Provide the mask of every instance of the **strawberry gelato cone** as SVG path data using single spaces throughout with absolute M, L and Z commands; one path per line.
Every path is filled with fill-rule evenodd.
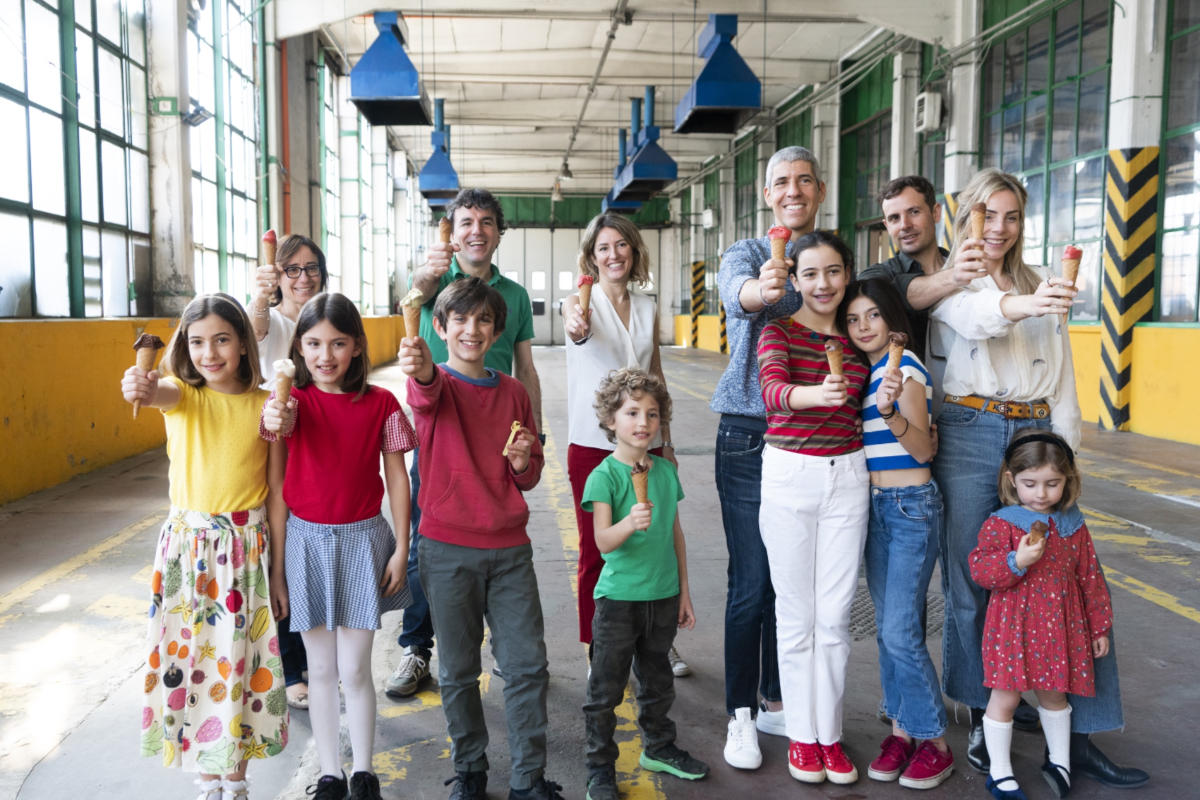
M 424 294 L 419 290 L 413 287 L 400 302 L 401 309 L 404 317 L 405 331 L 405 337 L 419 336 L 421 309 L 424 302 Z
M 633 484 L 636 497 L 639 504 L 649 504 L 648 489 L 648 477 L 649 467 L 640 462 L 631 467 L 631 477 Z
M 831 374 L 838 376 L 843 375 L 843 363 L 844 351 L 841 343 L 837 339 L 830 338 L 825 340 L 824 346 Z
M 1062 260 L 1062 277 L 1074 287 L 1078 276 L 1078 272 L 1082 256 L 1082 250 L 1072 245 L 1068 245 L 1064 250 Z
M 277 237 L 273 229 L 269 229 L 262 236 L 262 244 L 264 264 L 276 264 L 276 258 Z
M 587 275 L 580 275 L 577 284 L 579 292 L 579 302 L 582 314 L 586 316 L 590 307 L 590 296 L 595 279 L 591 276 Z
M 887 370 L 899 369 L 904 350 L 908 342 L 908 336 L 902 332 L 893 332 L 889 334 L 889 344 Z
M 979 202 L 974 204 L 971 208 L 970 215 L 970 221 L 971 227 L 970 231 L 972 239 L 982 239 L 985 219 L 986 215 L 986 203 Z
M 133 345 L 135 352 L 135 362 L 137 367 L 147 373 L 154 368 L 158 351 L 165 346 L 162 340 L 158 336 L 142 332 Z M 140 409 L 140 401 L 135 400 L 132 405 L 132 416 L 136 419 Z
M 286 406 L 289 400 L 295 376 L 295 364 L 291 359 L 286 358 L 273 361 L 273 367 L 276 373 L 275 392 L 276 397 Z
M 770 240 L 772 259 L 781 261 L 785 258 L 786 246 L 791 236 L 791 230 L 784 226 L 774 226 L 768 230 L 767 234 Z
M 1044 539 L 1048 529 L 1047 524 L 1039 520 L 1032 524 L 1029 532 L 1028 541 L 1029 545 L 1035 545 L 1039 543 Z

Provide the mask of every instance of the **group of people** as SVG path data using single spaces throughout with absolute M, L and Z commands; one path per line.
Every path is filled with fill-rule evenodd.
M 1013 723 L 1047 733 L 1046 779 L 1061 798 L 1080 772 L 1113 786 L 1140 786 L 1149 776 L 1109 762 L 1088 736 L 1123 726 L 1106 587 L 1078 507 L 1080 419 L 1065 320 L 1075 287 L 1022 261 L 1025 191 L 1014 177 L 985 169 L 959 195 L 960 207 L 987 206 L 983 237 L 973 238 L 962 212 L 950 253 L 935 244 L 940 210 L 928 181 L 914 175 L 892 181 L 881 196 L 884 221 L 899 253 L 856 276 L 851 249 L 814 225 L 826 190 L 814 155 L 792 146 L 769 159 L 763 195 L 788 241 L 783 257 L 772 254 L 768 237 L 737 242 L 725 252 L 717 280 L 728 317 L 730 360 L 711 402 L 718 414 L 715 474 L 729 556 L 724 634 L 728 764 L 741 770 L 761 767 L 758 733 L 788 737 L 788 771 L 801 782 L 853 783 L 859 772 L 841 745 L 850 609 L 862 555 L 877 619 L 881 712 L 893 725 L 867 775 L 918 789 L 937 787 L 954 771 L 942 693 L 972 709 L 966 757 L 997 798 L 1022 798 L 1008 755 Z M 528 293 L 491 263 L 505 226 L 501 205 L 486 190 L 465 189 L 446 209 L 451 241 L 432 245 L 411 281 L 422 302 L 420 331 L 407 331 L 398 353 L 413 425 L 391 393 L 370 384 L 364 325 L 352 301 L 327 289 L 325 257 L 310 239 L 292 235 L 259 271 L 248 311 L 226 294 L 203 295 L 188 305 L 157 370 L 128 369 L 121 383 L 126 401 L 161 408 L 167 428 L 171 508 L 156 550 L 142 726 L 142 752 L 199 773 L 200 800 L 245 800 L 247 760 L 275 755 L 287 744 L 287 705 L 309 708 L 322 773 L 310 791 L 319 800 L 380 798 L 371 764 L 377 715 L 369 655 L 382 612 L 404 607 L 400 662 L 384 687 L 389 697 L 411 696 L 429 675 L 434 646 L 454 769 L 451 799 L 486 797 L 488 739 L 478 682 L 485 622 L 504 688 L 513 800 L 561 798 L 561 786 L 546 777 L 548 662 L 524 494 L 540 481 L 545 441 Z M 676 744 L 673 681 L 690 671 L 674 647 L 675 631 L 695 625 L 678 504 L 683 496 L 670 434 L 671 402 L 660 362 L 657 307 L 646 293 L 650 261 L 637 227 L 620 215 L 600 214 L 582 236 L 578 269 L 594 286 L 563 304 L 568 377 L 568 470 L 579 531 L 578 616 L 589 664 L 585 719 L 588 800 L 617 800 L 615 713 L 632 669 L 643 737 L 642 767 L 692 781 L 710 768 Z M 947 604 L 941 686 L 925 643 L 925 596 L 938 561 Z M 353 764 L 348 778 L 339 753 L 339 685 L 345 701 Z M 1026 689 L 1039 695 L 1036 712 L 1019 701 Z M 908 342 L 898 359 L 888 356 L 896 339 Z M 385 493 L 395 530 L 381 516 Z
M 783 257 L 772 253 L 770 237 L 739 241 L 725 252 L 717 279 L 727 318 L 730 359 L 710 405 L 718 414 L 715 473 L 729 555 L 725 632 L 726 761 L 735 768 L 756 769 L 763 763 L 758 733 L 788 736 L 788 770 L 798 781 L 852 783 L 859 772 L 842 747 L 842 713 L 851 608 L 861 556 L 875 610 L 882 696 L 879 713 L 893 725 L 868 770 L 869 778 L 923 790 L 943 783 L 954 771 L 942 693 L 971 709 L 966 761 L 988 776 L 987 788 L 995 798 L 1023 798 L 1008 757 L 1012 728 L 1044 729 L 1048 748 L 1042 772 L 1057 796 L 1064 797 L 1079 772 L 1112 786 L 1133 787 L 1149 780 L 1144 771 L 1115 765 L 1090 741 L 1091 734 L 1123 727 L 1107 589 L 1078 506 L 1080 419 L 1066 318 L 1077 290 L 1069 280 L 1023 262 L 1026 191 L 1016 177 L 991 169 L 978 172 L 959 195 L 953 250 L 938 248 L 935 230 L 942 214 L 932 186 L 918 175 L 894 179 L 880 193 L 881 211 L 897 255 L 855 274 L 852 251 L 834 235 L 814 228 L 825 190 L 816 158 L 804 147 L 787 147 L 768 160 L 763 196 L 788 242 Z M 939 561 L 946 607 L 941 685 L 925 642 L 925 594 Z M 972 231 L 969 213 L 985 207 L 982 236 Z M 1036 711 L 1020 699 L 1027 689 L 1039 695 Z M 890 341 L 907 345 L 889 358 Z

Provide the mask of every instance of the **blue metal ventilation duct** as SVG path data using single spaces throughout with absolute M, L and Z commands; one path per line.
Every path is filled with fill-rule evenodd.
M 630 200 L 617 200 L 616 195 L 615 185 L 602 199 L 601 208 L 602 212 L 610 211 L 627 214 L 632 214 L 641 208 L 642 202 Z M 621 172 L 627 166 L 627 153 L 626 130 L 620 128 L 618 147 L 618 165 L 613 171 L 614 183 L 618 178 Z
M 404 50 L 407 28 L 398 12 L 375 12 L 374 22 L 380 33 L 350 72 L 350 99 L 372 125 L 430 125 L 429 100 L 422 86 L 416 69 Z
M 708 59 L 695 82 L 682 99 L 675 111 L 675 133 L 735 133 L 761 105 L 761 83 L 730 43 L 737 33 L 737 15 L 711 14 L 699 40 L 700 56 Z
M 459 182 L 457 174 L 449 159 L 449 126 L 444 124 L 444 100 L 439 98 L 435 101 L 434 120 L 435 129 L 431 134 L 432 152 L 418 176 L 418 189 L 435 211 L 443 209 L 459 192 Z
M 677 176 L 677 164 L 658 144 L 660 129 L 652 123 L 654 116 L 654 86 L 646 86 L 644 106 L 638 98 L 631 99 L 632 152 L 628 161 L 615 176 L 613 191 L 616 200 L 643 202 L 675 180 Z

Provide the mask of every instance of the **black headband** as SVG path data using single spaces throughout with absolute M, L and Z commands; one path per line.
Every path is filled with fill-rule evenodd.
M 1038 432 L 1020 437 L 1009 444 L 1005 451 L 1004 457 L 1005 463 L 1010 462 L 1017 448 L 1031 442 L 1043 442 L 1055 445 L 1065 453 L 1070 464 L 1074 466 L 1074 455 L 1071 449 L 1062 438 L 1054 434 Z

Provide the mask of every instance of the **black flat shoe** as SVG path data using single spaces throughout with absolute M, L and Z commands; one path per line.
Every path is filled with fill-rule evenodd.
M 1137 768 L 1117 766 L 1092 742 L 1087 734 L 1071 733 L 1071 770 L 1074 775 L 1083 774 L 1104 785 L 1115 788 L 1135 788 L 1143 785 L 1149 781 L 1150 777 L 1146 771 Z
M 1024 732 L 1036 732 L 1040 730 L 1040 719 L 1038 709 L 1028 703 L 1022 698 L 1014 712 L 1012 721 L 1014 729 Z
M 970 713 L 971 726 L 968 734 L 966 756 L 967 761 L 970 766 L 981 773 L 988 773 L 990 769 L 990 756 L 987 750 L 983 729 L 984 710 L 971 708 Z
M 1019 787 L 1014 776 L 1009 776 L 994 781 L 990 776 L 986 782 L 986 787 L 995 800 L 1027 800 L 1027 797 Z M 1012 790 L 1007 790 L 1000 787 L 1000 785 L 1005 783 L 1009 783 L 1016 788 Z
M 1047 759 L 1041 767 L 1042 774 L 1051 789 L 1060 800 L 1067 797 L 1071 789 L 1070 770 L 1060 765 L 1055 764 Z

